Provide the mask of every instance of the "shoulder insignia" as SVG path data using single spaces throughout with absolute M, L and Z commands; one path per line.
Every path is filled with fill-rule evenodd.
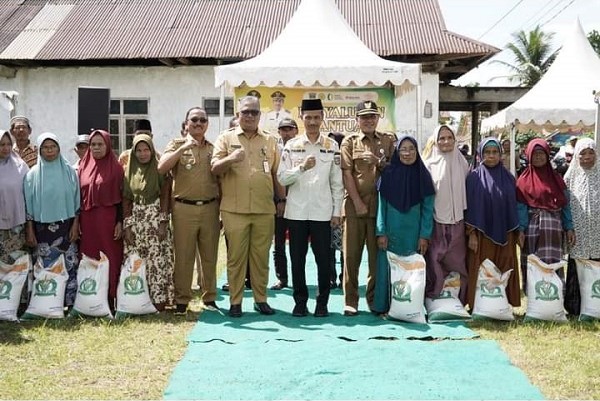
M 385 132 L 381 134 L 388 137 L 389 137 L 393 140 L 395 141 L 397 138 L 396 134 L 392 132 Z

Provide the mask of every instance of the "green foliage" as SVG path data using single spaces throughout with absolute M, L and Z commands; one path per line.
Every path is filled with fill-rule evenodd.
M 504 47 L 512 52 L 514 60 L 514 64 L 499 60 L 493 62 L 503 65 L 509 69 L 513 74 L 506 77 L 512 82 L 518 82 L 522 86 L 531 86 L 535 85 L 549 68 L 556 57 L 559 50 L 552 51 L 551 41 L 555 34 L 543 32 L 538 24 L 532 31 L 526 32 L 522 30 L 512 34 L 513 41 Z
M 515 140 L 516 142 L 522 149 L 525 148 L 530 141 L 536 138 L 541 138 L 544 136 L 540 133 L 536 132 L 532 130 L 529 130 L 525 132 L 517 132 Z
M 600 55 L 600 34 L 597 30 L 593 30 L 588 33 L 587 37 L 594 50 L 595 50 L 598 55 Z

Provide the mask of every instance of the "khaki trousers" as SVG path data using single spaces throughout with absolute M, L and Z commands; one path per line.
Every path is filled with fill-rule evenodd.
M 269 270 L 269 250 L 274 236 L 274 214 L 244 214 L 222 211 L 221 216 L 226 237 L 228 242 L 227 273 L 231 305 L 237 305 L 242 303 L 246 272 L 249 261 L 250 279 L 255 302 L 266 302 L 266 292 Z
M 368 268 L 366 296 L 367 303 L 370 309 L 374 299 L 375 278 L 377 265 L 377 244 L 375 232 L 375 218 L 365 217 L 347 217 L 344 219 L 343 236 L 343 251 L 344 263 L 343 286 L 345 301 L 345 305 L 358 309 L 358 304 L 359 296 L 358 291 L 359 283 L 358 281 L 359 269 L 362 258 L 363 249 L 366 241 L 368 256 Z
M 198 206 L 174 202 L 173 209 L 173 221 L 175 264 L 174 274 L 175 300 L 176 304 L 188 304 L 192 298 L 191 287 L 197 249 L 200 256 L 200 285 L 202 292 L 202 302 L 215 301 L 216 295 L 216 269 L 220 231 L 219 216 L 219 203 L 214 201 L 208 204 Z

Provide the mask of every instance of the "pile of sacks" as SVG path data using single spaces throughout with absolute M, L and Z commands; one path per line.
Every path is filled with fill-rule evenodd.
M 39 258 L 33 267 L 29 254 L 22 253 L 12 264 L 0 263 L 0 320 L 19 321 L 17 315 L 24 288 L 28 289 L 28 307 L 20 319 L 60 319 L 65 317 L 64 301 L 68 275 L 63 254 L 46 267 Z M 77 273 L 77 292 L 74 304 L 69 314 L 70 317 L 84 316 L 91 317 L 113 318 L 108 298 L 109 274 L 109 261 L 105 254 L 100 253 L 100 260 L 95 260 L 83 255 Z M 132 253 L 122 264 L 117 293 L 116 318 L 122 318 L 127 316 L 148 314 L 157 312 L 151 301 L 146 276 L 146 264 L 137 253 Z
M 473 319 L 478 320 L 491 320 L 510 321 L 514 320 L 513 310 L 506 295 L 506 287 L 513 270 L 502 273 L 494 263 L 488 259 L 484 260 L 479 268 L 474 304 L 470 315 L 459 300 L 460 274 L 453 272 L 446 277 L 443 289 L 437 298 L 425 298 L 426 267 L 424 258 L 418 254 L 400 256 L 386 251 L 391 284 L 389 318 L 412 323 L 435 323 Z M 539 320 L 561 322 L 568 321 L 564 310 L 563 281 L 556 272 L 567 265 L 565 261 L 548 265 L 534 255 L 528 255 L 527 310 L 524 321 Z M 581 312 L 579 320 L 600 320 L 600 263 L 588 260 L 576 260 L 581 296 Z

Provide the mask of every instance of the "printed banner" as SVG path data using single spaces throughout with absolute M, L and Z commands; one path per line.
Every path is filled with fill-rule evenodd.
M 356 105 L 363 101 L 373 101 L 377 104 L 381 115 L 377 129 L 382 132 L 395 132 L 394 103 L 394 92 L 392 88 L 337 88 L 333 89 L 319 88 L 289 88 L 277 87 L 273 88 L 265 87 L 244 87 L 235 89 L 235 105 L 237 113 L 237 99 L 249 95 L 253 95 L 259 97 L 261 105 L 261 117 L 259 127 L 276 135 L 279 122 L 284 118 L 293 118 L 299 126 L 299 131 L 303 132 L 303 125 L 300 116 L 300 107 L 302 99 L 321 99 L 324 107 L 324 122 L 321 128 L 322 133 L 327 134 L 331 132 L 353 133 L 358 131 L 358 126 L 356 120 Z

